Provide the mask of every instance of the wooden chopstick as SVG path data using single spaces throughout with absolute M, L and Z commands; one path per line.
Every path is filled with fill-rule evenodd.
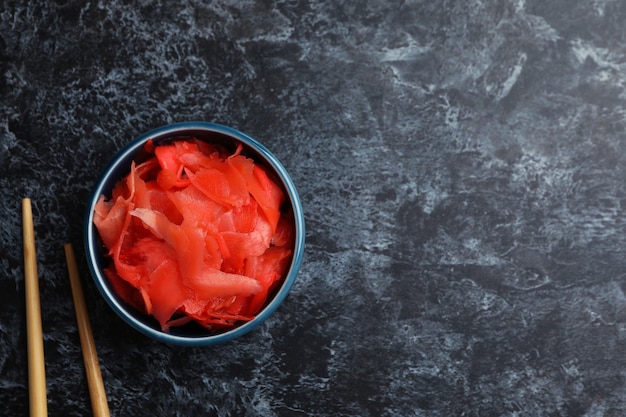
M 45 368 L 39 285 L 38 278 L 36 252 L 31 200 L 25 197 L 22 201 L 23 235 L 24 265 L 25 281 L 26 310 L 28 357 L 29 397 L 30 415 L 34 417 L 48 416 L 47 405 Z
M 85 302 L 81 283 L 73 247 L 69 243 L 64 245 L 68 271 L 70 280 L 77 322 L 82 349 L 83 357 L 87 378 L 93 414 L 96 417 L 109 417 L 109 409 L 102 377 L 91 327 Z

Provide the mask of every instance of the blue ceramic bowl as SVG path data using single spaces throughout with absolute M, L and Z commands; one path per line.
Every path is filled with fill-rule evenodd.
M 101 294 L 113 310 L 128 324 L 142 333 L 157 340 L 177 345 L 192 346 L 205 346 L 226 342 L 250 332 L 268 318 L 283 301 L 292 287 L 301 264 L 304 250 L 305 234 L 305 224 L 301 203 L 294 184 L 282 164 L 267 148 L 254 139 L 234 129 L 213 123 L 201 122 L 183 122 L 160 127 L 135 139 L 117 153 L 98 179 L 89 200 L 85 222 L 85 232 L 84 241 L 87 260 L 91 274 Z M 163 332 L 156 320 L 133 309 L 117 296 L 103 272 L 108 262 L 104 254 L 106 250 L 101 243 L 98 232 L 94 224 L 94 208 L 101 194 L 109 197 L 116 183 L 129 173 L 131 162 L 141 158 L 145 143 L 151 139 L 155 145 L 176 139 L 194 137 L 208 142 L 221 144 L 233 150 L 240 144 L 244 145 L 242 153 L 274 172 L 287 197 L 287 203 L 291 205 L 294 222 L 294 244 L 292 260 L 279 287 L 268 298 L 266 305 L 251 321 L 240 324 L 226 331 L 212 332 L 199 326 L 173 328 L 168 332 Z

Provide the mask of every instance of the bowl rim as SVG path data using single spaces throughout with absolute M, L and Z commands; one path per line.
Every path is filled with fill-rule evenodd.
M 110 160 L 97 179 L 88 201 L 84 223 L 84 248 L 90 273 L 100 293 L 111 308 L 130 326 L 147 336 L 171 344 L 185 346 L 205 346 L 224 343 L 244 335 L 258 326 L 272 314 L 284 300 L 292 287 L 302 263 L 305 241 L 305 225 L 302 205 L 294 183 L 281 162 L 265 146 L 255 139 L 233 128 L 213 122 L 194 121 L 167 124 L 142 134 L 123 146 Z M 152 327 L 140 320 L 128 309 L 111 288 L 106 277 L 97 266 L 100 255 L 97 248 L 98 235 L 94 222 L 94 206 L 107 187 L 111 178 L 119 178 L 115 176 L 124 164 L 129 164 L 136 154 L 141 151 L 148 140 L 153 139 L 157 143 L 163 140 L 172 139 L 193 131 L 226 135 L 233 138 L 258 153 L 277 175 L 285 189 L 292 209 L 295 226 L 293 255 L 291 265 L 282 283 L 269 303 L 251 320 L 224 332 L 203 336 L 186 336 L 168 333 Z

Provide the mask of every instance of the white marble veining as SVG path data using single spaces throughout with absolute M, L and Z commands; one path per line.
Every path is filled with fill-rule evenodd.
M 548 2 L 536 0 L 314 2 L 292 1 L 99 1 L 29 2 L 6 0 L 0 12 L 0 294 L 0 415 L 25 415 L 28 408 L 21 241 L 20 198 L 33 199 L 40 273 L 50 416 L 89 415 L 89 403 L 62 247 L 69 240 L 81 253 L 83 208 L 97 175 L 117 149 L 144 131 L 175 121 L 208 120 L 232 126 L 260 140 L 284 163 L 300 193 L 307 221 L 307 248 L 302 269 L 288 299 L 265 324 L 240 340 L 215 348 L 181 349 L 153 342 L 127 328 L 100 299 L 81 260 L 80 264 L 112 415 L 317 416 L 621 416 L 626 414 L 626 274 L 626 79 L 626 3 L 610 0 Z

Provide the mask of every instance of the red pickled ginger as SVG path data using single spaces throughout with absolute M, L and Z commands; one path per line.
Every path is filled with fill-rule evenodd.
M 94 222 L 111 261 L 104 272 L 120 299 L 139 310 L 153 316 L 164 330 L 193 321 L 209 329 L 223 329 L 254 318 L 286 271 L 292 251 L 293 239 L 292 224 L 283 209 L 284 193 L 263 168 L 241 153 L 241 147 L 229 155 L 220 147 L 196 140 L 179 140 L 168 144 L 147 147 L 150 157 L 140 163 L 132 163 L 130 173 L 117 184 L 110 199 L 100 198 L 95 206 Z

